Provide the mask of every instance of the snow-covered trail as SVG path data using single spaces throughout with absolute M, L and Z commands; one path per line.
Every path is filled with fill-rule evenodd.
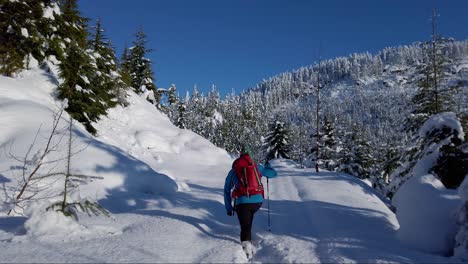
M 315 173 L 310 170 L 297 169 L 290 161 L 281 160 L 273 162 L 280 175 L 270 182 L 272 232 L 267 232 L 267 221 L 266 202 L 254 221 L 254 240 L 258 250 L 253 262 L 278 263 L 305 262 L 309 263 L 352 262 L 366 263 L 381 262 L 409 263 L 416 262 L 446 262 L 447 259 L 410 250 L 400 246 L 395 237 L 395 231 L 398 227 L 395 217 L 365 183 L 350 176 L 327 172 Z M 212 176 L 211 181 L 197 177 L 185 180 L 188 188 L 168 200 L 153 195 L 123 196 L 129 207 L 113 207 L 118 196 L 113 196 L 111 201 L 100 201 L 114 212 L 115 221 L 95 218 L 85 219 L 98 225 L 106 224 L 122 231 L 112 235 L 66 241 L 51 241 L 33 240 L 21 234 L 21 230 L 10 230 L 20 235 L 1 242 L 1 259 L 11 262 L 205 262 L 246 262 L 238 242 L 238 223 L 235 217 L 226 216 L 222 201 L 222 187 L 225 175 L 211 168 Z
M 272 232 L 262 231 L 258 233 L 259 249 L 254 260 L 261 262 L 310 262 L 317 263 L 356 262 L 363 263 L 386 262 L 447 262 L 447 259 L 410 250 L 400 245 L 396 238 L 398 223 L 395 216 L 365 183 L 351 176 L 332 172 L 323 172 L 317 173 L 309 169 L 298 169 L 289 161 L 284 160 L 273 163 L 279 172 L 279 177 L 270 181 Z M 266 210 L 259 214 L 255 227 L 258 230 L 264 230 L 267 223 Z

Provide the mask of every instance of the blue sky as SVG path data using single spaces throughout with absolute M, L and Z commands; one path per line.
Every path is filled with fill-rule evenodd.
M 208 92 L 214 82 L 223 95 L 233 90 L 237 93 L 255 85 L 263 79 L 316 62 L 320 55 L 324 59 L 347 55 L 351 53 L 368 51 L 374 53 L 385 47 L 411 43 L 429 38 L 431 29 L 430 19 L 432 6 L 436 7 L 439 14 L 439 30 L 443 35 L 461 39 L 468 39 L 468 0 L 388 0 L 328 0 L 324 1 L 306 0 L 153 0 L 79 0 L 81 14 L 93 20 L 101 16 L 106 33 L 116 48 L 119 58 L 126 43 L 130 45 L 137 30 L 142 26 L 149 38 L 149 47 L 155 50 L 148 56 L 153 61 L 157 87 L 167 88 L 171 83 L 175 83 L 182 96 L 196 84 L 199 91 Z

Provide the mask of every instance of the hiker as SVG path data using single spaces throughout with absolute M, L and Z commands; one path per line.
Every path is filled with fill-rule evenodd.
M 254 248 L 251 241 L 252 239 L 251 231 L 254 215 L 259 210 L 262 205 L 264 197 L 264 189 L 261 181 L 261 177 L 273 178 L 277 176 L 277 173 L 268 162 L 263 166 L 254 164 L 249 154 L 244 151 L 239 158 L 234 161 L 231 169 L 226 178 L 224 189 L 224 195 L 225 207 L 228 215 L 231 216 L 236 212 L 238 217 L 241 228 L 240 237 L 241 244 L 248 258 L 252 256 Z M 234 208 L 232 204 L 232 197 L 234 200 Z

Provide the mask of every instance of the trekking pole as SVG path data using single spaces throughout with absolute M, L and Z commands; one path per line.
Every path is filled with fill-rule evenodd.
M 269 178 L 267 178 L 267 199 L 268 215 L 268 231 L 271 232 L 271 228 L 270 213 L 270 203 L 269 186 Z

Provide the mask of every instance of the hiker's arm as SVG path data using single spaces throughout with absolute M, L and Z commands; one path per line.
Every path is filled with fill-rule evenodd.
M 277 172 L 270 166 L 257 165 L 262 175 L 263 176 L 269 178 L 275 178 L 277 176 Z
M 232 185 L 233 181 L 234 171 L 232 168 L 231 170 L 226 178 L 224 188 L 224 202 L 227 213 L 232 213 L 233 209 L 232 204 L 231 193 Z

